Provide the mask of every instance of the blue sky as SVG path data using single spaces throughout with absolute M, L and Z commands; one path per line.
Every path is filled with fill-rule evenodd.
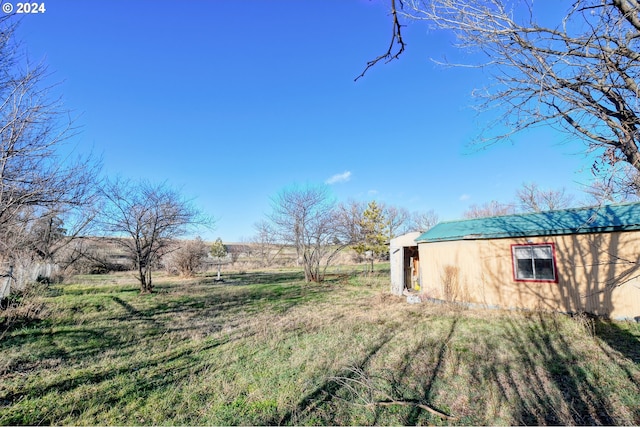
M 167 183 L 179 189 L 205 212 L 217 218 L 216 229 L 202 237 L 236 241 L 254 234 L 253 225 L 269 211 L 270 197 L 291 183 L 329 183 L 337 200 L 377 200 L 416 211 L 434 210 L 442 220 L 459 218 L 470 205 L 491 201 L 510 202 L 523 182 L 534 182 L 544 188 L 564 188 L 577 195 L 588 181 L 590 164 L 580 143 L 562 143 L 566 137 L 547 128 L 518 135 L 514 141 L 481 149 L 470 144 L 491 117 L 474 113 L 471 91 L 487 83 L 488 74 L 482 70 L 445 68 L 435 64 L 432 59 L 464 60 L 466 53 L 454 50 L 450 34 L 429 31 L 425 24 L 413 23 L 404 30 L 408 49 L 400 60 L 371 68 L 363 79 L 354 82 L 368 61 L 386 51 L 392 26 L 385 1 L 379 0 L 267 0 L 227 1 L 159 0 L 150 1 L 94 0 L 87 2 L 58 0 L 47 2 L 45 14 L 23 16 L 17 34 L 32 61 L 43 61 L 49 66 L 51 82 L 62 82 L 53 89 L 75 116 L 81 132 L 70 141 L 81 151 L 91 151 L 103 157 L 105 174 Z

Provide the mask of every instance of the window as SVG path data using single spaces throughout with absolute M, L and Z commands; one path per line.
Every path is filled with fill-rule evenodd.
M 515 280 L 528 281 L 557 281 L 553 244 L 533 244 L 531 245 L 512 245 L 512 252 Z

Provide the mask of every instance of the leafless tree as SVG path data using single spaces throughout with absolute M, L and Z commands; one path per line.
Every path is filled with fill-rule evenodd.
M 251 240 L 250 246 L 254 248 L 259 258 L 260 264 L 263 266 L 268 266 L 272 264 L 276 256 L 282 252 L 284 244 L 278 240 L 275 229 L 272 223 L 266 220 L 262 220 L 254 224 L 254 228 L 256 233 Z
M 361 223 L 364 216 L 364 212 L 368 204 L 350 199 L 348 202 L 339 204 L 336 208 L 337 221 L 341 230 L 342 235 L 346 236 L 346 239 L 353 243 L 363 241 L 363 235 L 361 227 Z
M 429 210 L 425 212 L 416 212 L 412 213 L 410 221 L 410 226 L 408 231 L 415 231 L 424 232 L 428 230 L 438 223 L 439 218 L 436 212 L 432 210 Z
M 389 240 L 403 233 L 408 228 L 411 216 L 408 210 L 404 208 L 386 204 L 380 203 L 384 217 L 387 223 L 387 230 L 389 234 L 388 236 Z
M 613 203 L 634 202 L 640 200 L 640 172 L 633 168 L 627 164 L 618 164 L 616 167 L 616 172 L 607 177 L 602 177 L 596 180 L 584 189 L 588 196 L 587 200 L 583 203 L 586 205 L 599 205 L 605 203 Z
M 570 208 L 573 204 L 573 196 L 565 192 L 567 191 L 563 188 L 559 190 L 551 190 L 541 189 L 536 183 L 525 183 L 522 187 L 516 191 L 516 197 L 519 204 L 520 211 L 525 212 L 541 212 L 543 211 Z
M 35 248 L 40 256 L 51 258 L 57 247 L 71 239 L 81 228 L 75 227 L 88 224 L 87 215 L 81 220 L 82 215 L 93 212 L 89 207 L 95 201 L 97 168 L 98 163 L 89 157 L 75 158 L 71 155 L 62 153 L 62 148 L 73 133 L 71 122 L 59 99 L 51 96 L 51 88 L 44 86 L 44 80 L 47 75 L 46 67 L 41 64 L 34 65 L 20 55 L 14 39 L 15 27 L 9 15 L 0 18 L 0 262 L 12 261 L 21 256 L 32 256 Z M 58 223 L 69 219 L 75 214 L 77 220 L 74 226 Z M 65 237 L 58 234 L 64 227 Z M 46 225 L 48 221 L 50 226 L 47 232 Z
M 247 254 L 248 250 L 247 245 L 243 244 L 228 244 L 227 247 L 228 252 L 231 262 L 232 265 L 236 265 L 235 264 L 243 254 Z
M 463 213 L 463 217 L 468 219 L 477 218 L 496 216 L 500 216 L 507 215 L 515 213 L 515 208 L 511 205 L 503 204 L 494 200 L 490 202 L 479 205 L 473 205 Z
M 242 236 L 240 239 L 242 251 L 248 260 L 252 260 L 256 254 L 256 250 L 255 237 L 248 237 Z
M 469 64 L 450 64 L 485 68 L 492 76 L 494 85 L 477 91 L 480 109 L 498 108 L 502 113 L 497 124 L 505 124 L 508 131 L 491 134 L 491 130 L 505 127 L 488 125 L 488 132 L 480 137 L 483 142 L 499 141 L 523 130 L 545 124 L 559 128 L 569 136 L 585 143 L 588 150 L 597 154 L 598 160 L 592 164 L 593 173 L 609 175 L 618 163 L 625 163 L 640 171 L 640 104 L 639 100 L 640 62 L 640 2 L 636 0 L 578 0 L 567 3 L 568 10 L 551 23 L 547 16 L 540 16 L 533 1 L 505 0 L 390 0 L 394 30 L 391 44 L 402 41 L 402 25 L 398 20 L 425 20 L 432 28 L 450 31 L 456 35 L 461 48 L 477 52 L 485 58 Z M 395 56 L 391 52 L 382 58 L 397 58 L 402 49 Z
M 103 194 L 106 201 L 101 213 L 100 222 L 105 232 L 112 237 L 114 242 L 118 244 L 125 250 L 136 269 L 136 278 L 140 281 L 141 293 L 149 293 L 153 291 L 152 278 L 152 269 L 162 256 L 170 249 L 174 239 L 183 236 L 195 225 L 212 225 L 212 220 L 206 217 L 188 201 L 182 198 L 178 192 L 164 184 L 154 185 L 144 181 L 136 183 L 124 180 L 116 180 L 105 183 Z
M 305 272 L 305 281 L 319 282 L 323 280 L 328 265 L 339 251 L 348 244 L 342 238 L 334 203 L 330 196 L 326 187 L 314 186 L 299 187 L 295 186 L 282 191 L 272 199 L 272 213 L 268 216 L 275 234 L 280 242 L 294 246 L 298 257 L 301 261 Z

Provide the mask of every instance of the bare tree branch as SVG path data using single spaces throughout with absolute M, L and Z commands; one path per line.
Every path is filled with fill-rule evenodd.
M 367 65 L 361 74 L 353 80 L 356 81 L 363 77 L 368 70 L 379 62 L 384 60 L 386 64 L 394 59 L 398 59 L 400 55 L 404 52 L 406 45 L 402 37 L 402 29 L 403 25 L 400 23 L 398 10 L 396 6 L 396 1 L 399 3 L 401 8 L 405 7 L 402 0 L 390 0 L 391 8 L 391 14 L 393 23 L 392 28 L 392 35 L 389 47 L 385 53 L 368 62 Z
M 484 68 L 492 73 L 492 85 L 474 92 L 481 112 L 496 108 L 502 112 L 495 121 L 488 124 L 477 142 L 488 144 L 511 138 L 515 133 L 541 125 L 549 125 L 586 144 L 588 151 L 599 155 L 592 167 L 594 174 L 614 173 L 616 164 L 624 162 L 640 172 L 640 3 L 636 0 L 576 0 L 555 23 L 537 15 L 537 3 L 530 1 L 500 0 L 403 0 L 401 9 L 395 9 L 395 2 L 390 0 L 394 25 L 391 47 L 397 42 L 404 48 L 400 19 L 425 21 L 433 28 L 455 33 L 460 48 L 483 54 L 484 58 L 465 65 Z M 398 58 L 390 48 L 386 54 L 369 63 L 367 69 L 381 60 Z

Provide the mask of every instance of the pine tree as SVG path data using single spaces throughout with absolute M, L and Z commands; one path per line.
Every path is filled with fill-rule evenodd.
M 371 271 L 373 271 L 373 264 L 374 258 L 382 256 L 388 252 L 387 240 L 388 230 L 387 222 L 384 214 L 382 210 L 375 201 L 371 201 L 365 210 L 359 223 L 362 239 L 354 246 L 354 250 L 361 255 L 365 254 L 371 259 Z
M 210 252 L 211 256 L 217 259 L 218 263 L 217 277 L 216 279 L 217 281 L 221 280 L 221 265 L 222 259 L 227 256 L 227 249 L 220 238 L 217 238 L 215 242 L 212 244 Z

